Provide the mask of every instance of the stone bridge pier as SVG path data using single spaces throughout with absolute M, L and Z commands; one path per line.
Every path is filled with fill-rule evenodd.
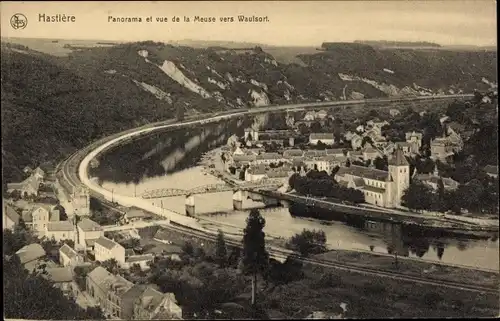
M 195 199 L 194 194 L 189 194 L 191 195 L 186 195 L 185 201 L 186 215 L 192 217 L 196 216 L 195 215 Z
M 240 190 L 236 190 L 233 194 L 232 198 L 233 200 L 233 210 L 243 211 L 243 201 L 248 198 L 248 194 L 246 191 Z

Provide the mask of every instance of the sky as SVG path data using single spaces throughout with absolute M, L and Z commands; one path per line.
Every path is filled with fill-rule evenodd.
M 444 1 L 432 0 L 422 1 L 397 0 L 393 1 L 234 1 L 174 2 L 152 1 L 118 2 L 17 2 L 1 1 L 1 37 L 111 40 L 126 41 L 152 40 L 165 42 L 188 39 L 199 40 L 219 40 L 293 46 L 319 46 L 323 41 L 338 42 L 361 40 L 427 41 L 447 45 L 469 45 L 496 46 L 496 3 L 492 0 L 448 0 Z M 218 22 L 219 17 L 236 17 L 240 15 L 268 16 L 269 22 L 258 23 Z M 62 14 L 75 16 L 75 22 L 39 22 L 39 14 L 51 15 Z M 23 13 L 29 21 L 25 29 L 13 29 L 9 21 L 15 13 Z M 126 22 L 108 22 L 108 16 L 119 17 L 142 17 L 142 23 Z M 218 21 L 214 23 L 193 23 L 193 16 L 213 17 Z M 167 17 L 169 22 L 156 22 L 156 17 Z M 170 22 L 173 16 L 180 17 L 181 22 Z M 183 22 L 183 16 L 191 17 L 191 22 Z M 150 15 L 154 22 L 145 22 Z

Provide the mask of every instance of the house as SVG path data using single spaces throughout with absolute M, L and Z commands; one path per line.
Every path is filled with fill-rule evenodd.
M 283 153 L 283 157 L 289 159 L 295 157 L 299 157 L 303 156 L 304 152 L 303 150 L 297 149 L 288 149 L 290 150 L 285 150 Z
M 310 111 L 306 113 L 303 119 L 303 120 L 307 122 L 308 121 L 314 121 L 316 118 L 316 113 L 314 111 Z
M 390 109 L 389 112 L 389 114 L 393 117 L 400 115 L 402 113 L 397 109 Z
M 359 190 L 364 193 L 366 203 L 388 208 L 392 208 L 400 206 L 402 194 L 410 186 L 410 176 L 409 165 L 401 149 L 397 149 L 395 154 L 389 162 L 388 171 L 386 171 L 360 166 L 352 165 L 349 167 L 341 167 L 335 175 L 335 180 L 340 183 L 342 182 L 345 186 Z
M 42 276 L 49 280 L 53 282 L 53 286 L 61 290 L 65 296 L 71 297 L 73 294 L 73 288 L 75 284 L 73 280 L 73 269 L 69 265 L 65 267 L 51 267 L 45 269 L 46 273 L 42 274 Z
M 151 267 L 149 267 L 149 262 L 153 262 L 154 258 L 153 254 L 145 254 L 141 255 L 131 255 L 125 258 L 125 265 L 124 263 L 123 268 L 129 269 L 132 265 L 137 264 L 140 266 L 141 270 L 147 270 Z
M 126 212 L 123 216 L 122 219 L 122 223 L 127 224 L 131 223 L 132 222 L 140 221 L 147 218 L 151 218 L 151 215 L 138 208 L 132 208 Z
M 139 296 L 143 293 L 146 286 L 144 285 L 136 285 L 120 276 L 111 274 L 105 269 L 101 267 L 97 267 L 87 275 L 86 282 L 87 293 L 96 301 L 103 312 L 108 318 L 117 318 L 125 320 L 129 320 L 133 318 L 134 304 Z
M 32 272 L 39 264 L 46 255 L 45 251 L 41 245 L 37 243 L 33 243 L 23 247 L 16 252 L 16 254 L 19 258 L 20 262 L 27 271 Z
M 356 134 L 352 136 L 350 141 L 351 143 L 351 148 L 354 150 L 356 150 L 362 147 L 362 137 Z
M 268 168 L 264 165 L 263 164 L 259 166 L 254 166 L 247 169 L 245 173 L 245 181 L 249 182 L 253 182 L 262 180 L 267 178 L 268 176 L 267 177 Z
M 490 165 L 486 165 L 483 169 L 486 173 L 487 175 L 491 177 L 498 178 L 498 166 Z
M 90 194 L 89 190 L 86 186 L 82 185 L 80 187 L 74 188 L 70 196 L 70 200 L 74 211 L 75 212 L 70 214 L 81 216 L 90 216 Z
M 5 200 L 3 200 L 3 209 L 2 213 L 3 219 L 3 230 L 8 229 L 13 229 L 19 222 L 20 216 L 14 208 L 7 204 Z
M 67 240 L 71 240 L 76 241 L 76 228 L 72 221 L 57 221 L 55 222 L 48 222 L 46 226 L 45 236 L 50 239 L 53 238 L 57 241 Z
M 88 249 L 92 249 L 96 240 L 104 236 L 103 228 L 97 223 L 93 221 L 86 217 L 83 217 L 77 224 L 78 244 Z
M 454 149 L 452 143 L 446 138 L 440 137 L 436 137 L 438 138 L 433 139 L 430 144 L 431 154 L 431 158 L 435 160 L 439 160 L 443 161 L 444 160 L 448 157 L 454 154 Z
M 254 162 L 253 163 L 258 165 L 262 164 L 266 164 L 268 165 L 272 163 L 277 163 L 281 161 L 283 162 L 287 160 L 281 155 L 277 153 L 263 153 L 261 154 L 256 156 L 256 158 Z
M 312 145 L 317 145 L 320 141 L 324 144 L 329 145 L 333 145 L 335 142 L 335 138 L 333 133 L 311 133 L 309 137 L 309 143 Z
M 377 157 L 381 157 L 383 156 L 381 152 L 368 144 L 367 143 L 362 151 L 363 157 L 364 162 L 365 161 L 369 160 L 374 161 Z
M 374 119 L 372 120 L 368 120 L 366 124 L 369 129 L 373 129 L 377 128 L 380 129 L 385 126 L 390 124 L 386 121 L 381 121 L 378 119 Z
M 61 265 L 65 267 L 68 266 L 75 266 L 85 262 L 84 261 L 83 257 L 79 255 L 76 251 L 67 244 L 64 244 L 59 250 L 59 261 Z
M 233 156 L 236 155 L 245 155 L 245 154 L 239 146 L 237 147 L 236 148 L 234 152 L 233 151 Z
M 153 238 L 154 240 L 164 244 L 172 244 L 171 238 L 172 238 L 168 230 L 164 229 L 159 229 L 155 234 Z
M 103 262 L 110 259 L 115 259 L 122 266 L 125 262 L 125 248 L 115 241 L 103 236 L 102 236 L 94 241 L 94 254 L 97 261 Z
M 40 183 L 34 176 L 30 176 L 23 181 L 19 183 L 7 183 L 7 193 L 19 192 L 21 195 L 21 197 L 35 196 L 39 195 L 38 194 Z
M 396 149 L 399 148 L 402 150 L 405 156 L 410 156 L 415 150 L 416 145 L 407 142 L 396 142 L 395 145 Z M 412 144 L 413 145 L 413 149 L 412 146 Z
M 422 145 L 422 133 L 418 133 L 414 131 L 413 132 L 409 132 L 405 133 L 406 142 L 411 143 L 416 143 L 417 147 L 417 154 L 420 149 L 421 149 Z
M 31 226 L 32 230 L 38 233 L 45 233 L 47 226 L 49 222 L 55 222 L 59 221 L 60 217 L 59 210 L 55 206 L 48 204 L 37 204 L 32 207 L 23 213 L 23 219 L 27 225 Z
M 392 142 L 388 142 L 386 146 L 383 147 L 382 151 L 384 155 L 388 156 L 393 154 L 396 149 L 396 145 Z
M 24 173 L 27 174 L 31 175 L 31 174 L 33 171 L 33 169 L 29 166 L 25 166 L 23 170 Z
M 345 156 L 349 157 L 350 153 L 350 151 L 346 149 L 338 148 L 334 149 L 326 149 L 326 155 L 328 156 L 343 157 Z
M 182 319 L 182 308 L 178 305 L 174 293 L 162 293 L 158 291 L 151 286 L 148 286 L 140 296 L 135 300 L 133 318 L 139 320 L 144 320 L 161 319 L 165 320 L 176 319 Z
M 345 164 L 348 158 L 342 154 L 342 156 L 332 155 L 323 156 L 321 157 L 317 157 L 311 160 L 306 160 L 306 165 L 311 168 L 315 168 L 319 171 L 326 171 L 327 173 L 331 173 L 334 168 L 338 166 L 345 166 Z
M 228 160 L 225 165 L 226 167 L 226 171 L 230 172 L 230 168 L 233 166 L 237 168 L 241 168 L 243 166 L 248 165 L 254 162 L 255 162 L 257 155 L 253 154 L 249 154 L 245 155 L 235 155 Z
M 40 167 L 38 167 L 33 171 L 32 175 L 34 178 L 40 182 L 45 178 L 46 174 Z
M 439 189 L 439 181 L 441 180 L 443 184 L 444 190 L 448 191 L 452 191 L 457 189 L 458 188 L 460 184 L 456 181 L 451 178 L 445 177 L 441 177 L 435 173 L 433 174 L 418 174 L 414 175 L 413 179 L 415 180 L 419 180 L 420 181 L 429 187 L 436 191 Z

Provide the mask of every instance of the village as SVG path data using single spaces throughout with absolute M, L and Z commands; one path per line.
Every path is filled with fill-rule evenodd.
M 385 208 L 403 208 L 401 201 L 404 193 L 410 186 L 410 182 L 418 181 L 433 191 L 438 191 L 441 181 L 446 191 L 455 191 L 461 184 L 449 176 L 441 174 L 438 167 L 443 167 L 453 163 L 453 157 L 462 151 L 464 143 L 462 135 L 471 136 L 472 132 L 463 132 L 463 126 L 449 120 L 448 116 L 440 115 L 437 135 L 423 144 L 423 133 L 428 130 L 424 126 L 420 131 L 414 130 L 396 134 L 394 138 L 387 137 L 392 129 L 391 119 L 396 124 L 400 123 L 395 117 L 401 116 L 401 110 L 391 109 L 382 121 L 378 116 L 361 123 L 358 118 L 351 126 L 352 130 L 341 132 L 331 128 L 337 125 L 346 126 L 323 110 L 306 112 L 302 120 L 295 121 L 292 116 L 286 115 L 286 128 L 264 130 L 257 128 L 246 128 L 242 137 L 231 137 L 221 157 L 224 164 L 224 169 L 236 179 L 252 182 L 271 179 L 288 184 L 290 177 L 295 174 L 306 176 L 309 171 L 321 172 L 334 178 L 340 185 L 362 192 L 366 203 Z M 490 165 L 482 168 L 489 177 L 497 178 L 497 166 Z M 420 162 L 411 172 L 409 161 Z M 425 110 L 416 115 L 423 118 L 426 114 Z

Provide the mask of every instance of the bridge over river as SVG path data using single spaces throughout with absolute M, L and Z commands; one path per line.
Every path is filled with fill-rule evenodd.
M 241 191 L 276 190 L 284 184 L 280 181 L 268 180 L 265 181 L 255 182 L 248 182 L 236 185 L 232 185 L 224 183 L 204 185 L 189 190 L 172 188 L 156 189 L 144 192 L 141 196 L 144 199 L 150 199 L 183 196 L 189 196 L 199 194 L 217 193 L 221 192 L 232 191 L 234 192 Z

